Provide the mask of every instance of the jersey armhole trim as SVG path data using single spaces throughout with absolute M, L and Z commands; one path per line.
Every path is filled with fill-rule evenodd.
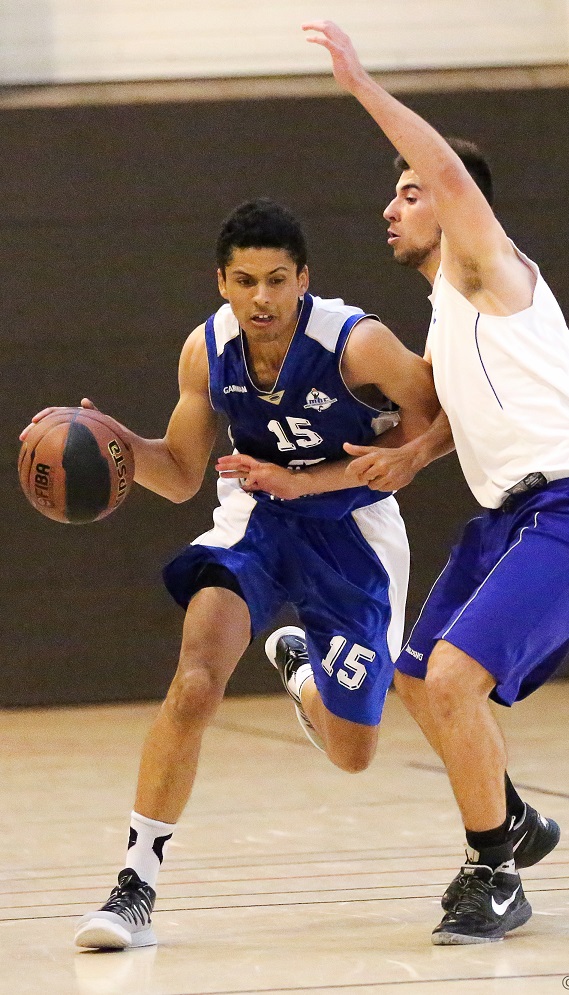
M 381 409 L 374 407 L 359 399 L 347 385 L 343 375 L 342 366 L 342 362 L 344 354 L 349 338 L 354 327 L 362 320 L 367 318 L 371 318 L 381 323 L 381 319 L 376 314 L 362 314 L 349 317 L 343 325 L 339 335 L 336 350 L 338 365 L 338 372 L 343 385 L 350 397 L 365 409 L 372 412 L 377 416 L 381 414 Z
M 206 348 L 208 371 L 208 391 L 211 407 L 214 412 L 221 412 L 222 408 L 217 407 L 214 401 L 212 390 L 212 355 L 215 361 L 218 357 L 215 345 L 214 316 L 210 316 L 205 323 L 204 333 Z

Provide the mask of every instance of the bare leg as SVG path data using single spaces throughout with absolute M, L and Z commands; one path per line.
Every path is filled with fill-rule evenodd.
M 481 832 L 501 826 L 506 818 L 505 786 L 506 752 L 502 733 L 491 711 L 488 698 L 495 684 L 494 678 L 476 661 L 446 641 L 439 641 L 430 657 L 425 684 L 429 708 L 435 727 L 443 758 L 465 827 L 474 832 Z
M 342 770 L 353 773 L 360 772 L 368 767 L 375 754 L 378 738 L 379 726 L 369 726 L 343 719 L 330 712 L 323 703 L 313 678 L 309 678 L 302 686 L 301 696 L 302 708 L 320 735 L 328 758 Z
M 75 939 L 76 946 L 101 949 L 152 945 L 157 942 L 152 929 L 151 916 L 155 898 L 154 886 L 166 843 L 188 800 L 195 778 L 203 733 L 223 696 L 226 683 L 249 641 L 250 619 L 246 604 L 238 595 L 223 588 L 204 588 L 191 601 L 186 614 L 178 669 L 160 711 L 149 732 L 143 749 L 126 867 L 122 871 L 107 903 L 97 910 L 84 916 L 78 926 Z
M 222 699 L 227 681 L 250 640 L 250 619 L 247 606 L 239 596 L 223 588 L 203 588 L 191 601 L 186 614 L 179 665 L 165 700 L 146 738 L 141 759 L 135 805 L 136 812 L 148 818 L 172 824 L 178 820 L 188 800 L 195 778 L 203 733 Z
M 394 684 L 398 695 L 411 715 L 417 723 L 434 751 L 442 758 L 442 751 L 436 726 L 430 708 L 424 680 L 400 672 L 395 670 Z

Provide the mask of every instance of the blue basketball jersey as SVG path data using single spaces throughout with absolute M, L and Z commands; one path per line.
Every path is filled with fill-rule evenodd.
M 205 332 L 209 366 L 210 394 L 213 408 L 227 415 L 231 441 L 238 452 L 285 467 L 299 467 L 327 460 L 337 461 L 345 457 L 343 442 L 364 445 L 371 443 L 375 436 L 398 422 L 398 416 L 391 404 L 381 411 L 357 399 L 346 386 L 340 371 L 341 357 L 351 330 L 358 321 L 368 316 L 360 309 L 344 305 L 340 299 L 326 300 L 306 294 L 300 306 L 297 326 L 272 391 L 264 391 L 255 385 L 248 371 L 243 334 L 229 304 L 225 304 L 206 321 Z M 306 515 L 337 519 L 357 508 L 374 503 L 388 494 L 356 486 L 348 490 L 308 496 L 286 502 L 272 501 L 269 495 L 258 491 L 254 496 L 260 502 L 271 502 L 276 511 L 281 507 Z

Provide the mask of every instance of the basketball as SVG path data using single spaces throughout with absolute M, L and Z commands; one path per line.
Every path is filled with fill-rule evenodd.
M 80 407 L 63 409 L 46 416 L 31 429 L 20 450 L 18 467 L 20 483 L 25 495 L 35 509 L 50 519 L 64 523 L 83 524 L 99 520 L 109 515 L 121 505 L 130 490 L 134 475 L 134 458 L 131 448 L 117 434 L 110 419 L 98 410 Z

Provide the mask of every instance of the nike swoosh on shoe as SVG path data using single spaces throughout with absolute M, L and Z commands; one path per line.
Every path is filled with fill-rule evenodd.
M 513 851 L 515 852 L 519 847 L 528 834 L 527 830 L 521 837 L 513 846 Z
M 507 910 L 509 906 L 513 903 L 519 890 L 520 886 L 518 886 L 510 897 L 501 903 L 496 903 L 493 895 L 491 901 L 493 911 L 499 916 L 503 916 Z

